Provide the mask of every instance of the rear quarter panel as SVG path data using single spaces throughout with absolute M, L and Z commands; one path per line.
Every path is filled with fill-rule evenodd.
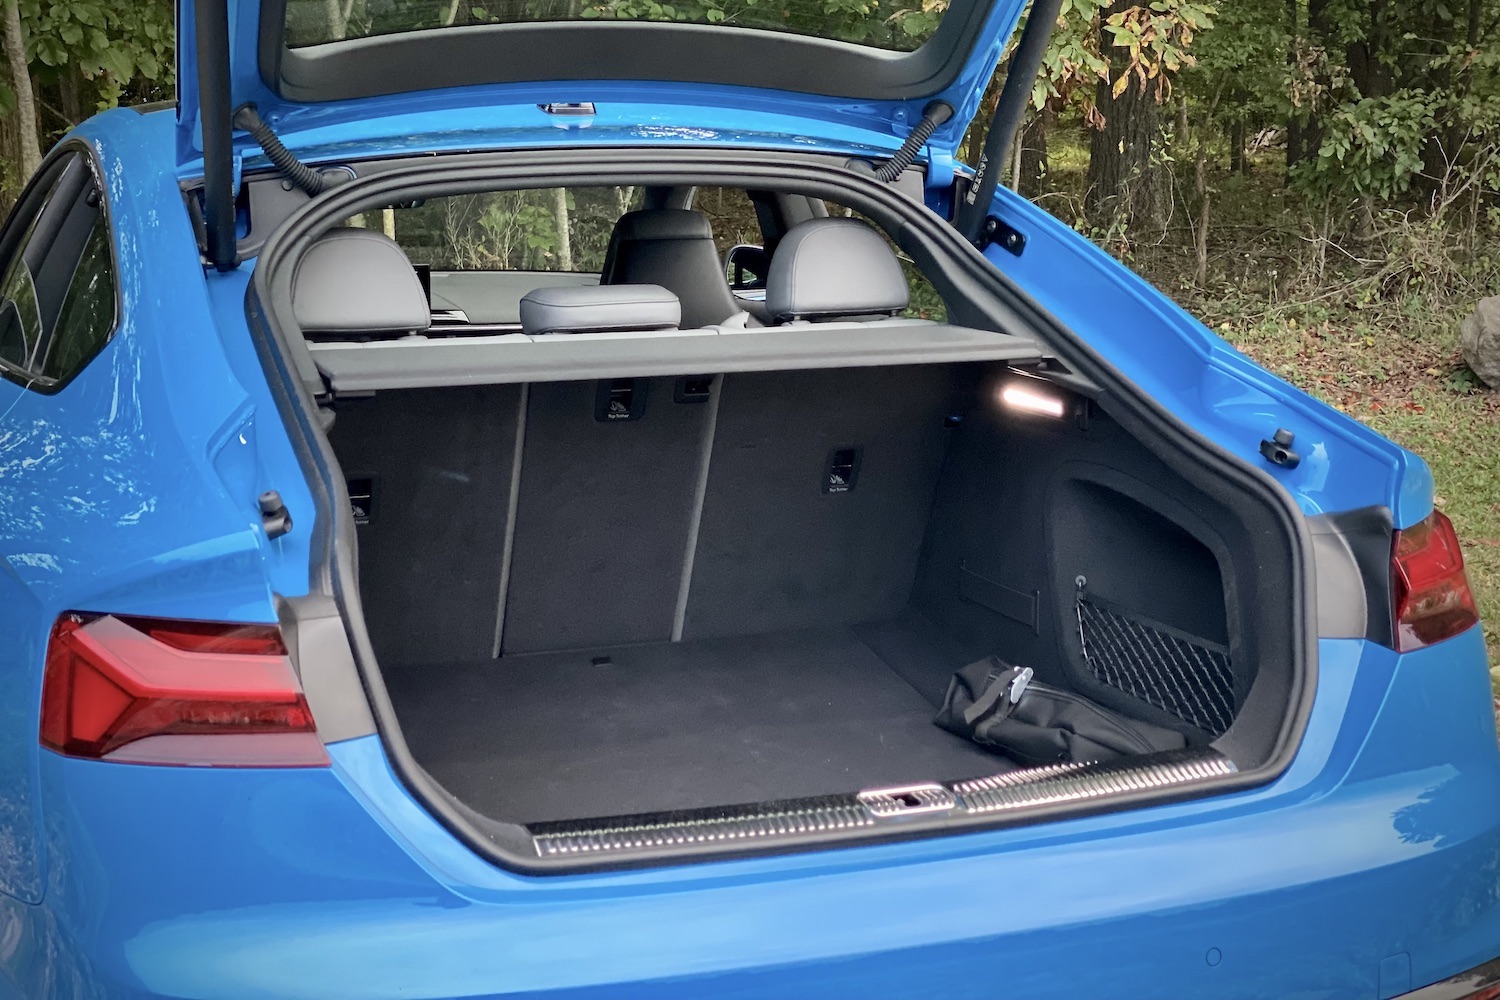
M 1205 437 L 1277 478 L 1308 515 L 1380 504 L 1391 508 L 1398 529 L 1423 520 L 1432 510 L 1432 479 L 1425 462 L 1356 421 L 1277 378 L 1233 348 L 1166 296 L 1085 238 L 1016 193 L 1001 188 L 990 213 L 1026 236 L 1024 251 L 1017 255 L 996 244 L 984 249 L 986 258 L 1140 387 Z M 1259 455 L 1259 443 L 1280 428 L 1292 430 L 1301 461 L 1293 470 L 1270 464 Z

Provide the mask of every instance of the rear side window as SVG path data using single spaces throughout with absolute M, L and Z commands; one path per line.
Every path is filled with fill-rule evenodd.
M 80 371 L 110 339 L 117 325 L 117 290 L 110 234 L 100 192 L 87 160 L 78 153 L 51 162 L 26 191 L 0 238 L 0 256 L 4 261 L 0 292 L 0 374 L 43 392 L 55 391 Z

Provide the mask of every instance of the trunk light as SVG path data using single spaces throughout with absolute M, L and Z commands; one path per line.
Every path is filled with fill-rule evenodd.
M 201 766 L 324 766 L 329 761 L 277 627 L 267 625 L 198 622 L 72 613 L 59 617 L 49 641 L 43 682 L 40 743 L 67 756 L 124 762 Z
M 1441 512 L 1434 511 L 1428 518 L 1409 528 L 1395 532 L 1393 559 L 1393 575 L 1397 650 L 1403 652 L 1422 648 L 1465 631 L 1479 621 L 1477 608 L 1465 574 L 1462 553 L 1451 521 Z
M 1063 418 L 1067 412 L 1063 399 L 1012 381 L 1001 390 L 1001 401 L 1010 408 L 1057 418 Z

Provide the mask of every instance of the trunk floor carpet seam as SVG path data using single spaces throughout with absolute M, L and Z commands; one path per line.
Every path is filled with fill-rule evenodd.
M 518 655 L 474 663 L 387 667 L 385 671 L 406 741 L 422 767 L 468 807 L 496 819 L 529 823 L 777 800 L 920 782 L 972 778 L 1014 768 L 1006 759 L 932 725 L 934 706 L 863 641 L 872 625 L 856 630 L 838 627 L 750 636 Z M 947 655 L 933 649 L 931 671 L 948 671 Z M 903 659 L 922 655 L 908 641 Z

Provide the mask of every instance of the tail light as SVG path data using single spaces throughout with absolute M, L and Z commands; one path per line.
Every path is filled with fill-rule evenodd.
M 1458 540 L 1450 520 L 1444 514 L 1434 511 L 1426 520 L 1394 534 L 1393 575 L 1397 649 L 1402 652 L 1419 649 L 1458 634 L 1471 627 L 1480 619 L 1464 569 L 1464 563 Z
M 327 766 L 328 758 L 278 629 L 270 625 L 214 623 L 71 613 L 57 619 L 46 654 L 39 739 L 44 746 L 68 756 L 124 762 L 198 766 Z

